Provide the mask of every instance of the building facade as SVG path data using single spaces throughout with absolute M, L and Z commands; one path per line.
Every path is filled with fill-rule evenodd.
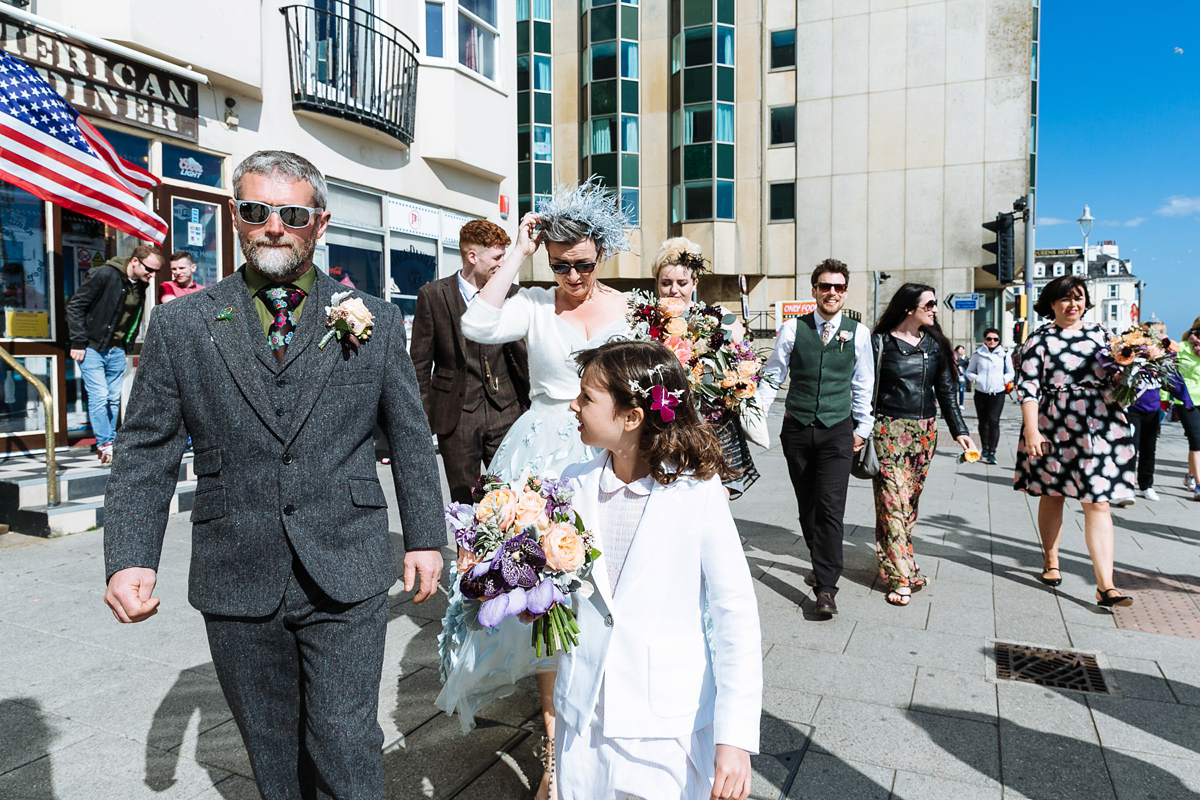
M 1033 296 L 1035 300 L 1043 287 L 1054 278 L 1069 274 L 1087 276 L 1089 292 L 1093 307 L 1085 315 L 1085 321 L 1100 323 L 1115 332 L 1121 332 L 1140 322 L 1144 316 L 1142 306 L 1142 282 L 1133 274 L 1131 260 L 1120 258 L 1116 241 L 1103 241 L 1088 247 L 1088 257 L 1085 265 L 1082 247 L 1036 250 L 1033 268 Z
M 39 0 L 24 11 L 0 4 L 0 47 L 31 65 L 106 136 L 122 156 L 161 177 L 162 185 L 146 200 L 171 227 L 163 251 L 190 250 L 199 264 L 196 279 L 209 286 L 240 266 L 228 209 L 232 170 L 242 158 L 259 149 L 288 149 L 306 156 L 328 176 L 333 221 L 317 252 L 317 265 L 348 285 L 390 300 L 411 315 L 418 287 L 459 267 L 457 230 L 470 218 L 487 218 L 513 229 L 506 210 L 517 192 L 515 11 L 503 0 L 318 0 L 281 6 L 230 0 L 189 3 L 178 0 Z M 86 400 L 77 371 L 66 353 L 65 304 L 89 270 L 113 256 L 127 256 L 135 241 L 82 215 L 52 206 L 8 184 L 0 184 L 0 241 L 3 245 L 5 322 L 3 345 L 52 388 L 58 411 L 59 444 L 88 438 Z M 0 453 L 42 447 L 43 413 L 35 391 L 6 368 L 4 413 L 0 420 Z M 164 269 L 154 280 L 171 279 Z
M 1032 192 L 1036 167 L 1037 1 L 1016 0 L 517 0 L 519 210 L 529 210 L 556 185 L 596 174 L 619 195 L 638 223 L 637 251 L 607 263 L 601 277 L 620 287 L 647 283 L 653 255 L 662 239 L 681 234 L 701 243 L 715 273 L 701 282 L 701 297 L 737 307 L 739 275 L 748 279 L 751 310 L 765 313 L 778 301 L 810 298 L 808 275 L 827 256 L 844 260 L 854 271 L 847 305 L 874 321 L 875 272 L 891 275 L 879 288 L 880 306 L 903 281 L 927 282 L 940 293 L 982 292 L 988 304 L 981 312 L 942 312 L 951 337 L 970 342 L 976 330 L 1003 318 L 1005 292 L 981 269 L 989 236 L 980 224 Z M 550 281 L 544 259 L 535 260 L 522 276 L 526 281 Z M 1024 230 L 1017 227 L 1018 272 L 1023 265 Z

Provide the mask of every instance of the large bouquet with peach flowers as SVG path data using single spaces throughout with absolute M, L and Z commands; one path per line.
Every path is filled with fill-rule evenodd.
M 736 317 L 717 307 L 676 297 L 657 298 L 639 290 L 629 292 L 629 308 L 627 315 L 634 339 L 660 341 L 675 354 L 684 368 L 703 417 L 710 422 L 716 422 L 729 413 L 743 414 L 748 410 L 758 411 L 756 395 L 761 382 L 768 379 L 763 374 L 765 355 L 756 352 L 747 339 L 735 340 L 732 330 Z
M 1113 401 L 1123 406 L 1131 406 L 1145 389 L 1169 384 L 1178 373 L 1177 358 L 1178 344 L 1148 325 L 1133 326 L 1121 335 L 1111 337 L 1098 354 L 1096 360 L 1110 372 L 1111 387 L 1108 392 Z
M 468 622 L 474 619 L 480 628 L 496 628 L 505 618 L 527 612 L 535 617 L 531 642 L 538 658 L 578 644 L 579 627 L 566 601 L 568 594 L 580 588 L 600 552 L 594 547 L 594 539 L 570 504 L 571 494 L 566 481 L 529 476 L 510 484 L 485 475 L 478 486 L 483 495 L 475 507 L 455 502 L 446 507 L 445 516 L 460 550 L 456 568 Z

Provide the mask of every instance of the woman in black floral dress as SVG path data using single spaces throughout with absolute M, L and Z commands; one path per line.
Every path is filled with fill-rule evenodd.
M 1015 489 L 1039 496 L 1038 525 L 1044 553 L 1042 582 L 1055 587 L 1062 582 L 1058 556 L 1065 499 L 1071 497 L 1082 501 L 1085 520 L 1085 539 L 1095 573 L 1098 604 L 1105 607 L 1131 605 L 1133 599 L 1122 595 L 1113 585 L 1114 539 L 1109 502 L 1133 497 L 1135 448 L 1129 423 L 1121 407 L 1107 399 L 1108 375 L 1096 358 L 1110 333 L 1099 324 L 1083 322 L 1083 312 L 1092 307 L 1085 279 L 1071 275 L 1054 279 L 1042 289 L 1034 311 L 1053 320 L 1033 333 L 1023 347 L 1018 375 L 1018 392 L 1024 424 L 1017 457 Z

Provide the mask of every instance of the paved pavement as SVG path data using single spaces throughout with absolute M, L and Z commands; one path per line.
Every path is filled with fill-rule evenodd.
M 847 519 L 846 576 L 838 600 L 842 613 L 830 622 L 812 619 L 805 550 L 797 535 L 793 500 L 778 447 L 755 456 L 763 478 L 733 507 L 757 582 L 764 641 L 763 755 L 756 758 L 756 798 L 962 800 L 966 798 L 1173 800 L 1200 796 L 1200 640 L 1120 629 L 1112 615 L 1095 607 L 1078 505 L 1067 514 L 1063 584 L 1056 592 L 1036 581 L 1041 561 L 1030 501 L 1010 488 L 1017 409 L 1009 406 L 999 467 L 958 465 L 947 447 L 936 456 L 923 501 L 915 550 L 932 583 L 906 608 L 891 608 L 875 586 L 872 506 L 867 483 L 852 481 Z M 0 796 L 7 800 L 183 798 L 238 800 L 257 797 L 242 746 L 216 683 L 199 615 L 186 602 L 188 523 L 182 516 L 169 524 L 159 585 L 161 613 L 146 624 L 119 627 L 103 606 L 101 531 L 45 540 L 9 534 L 0 537 Z M 524 798 L 540 774 L 535 758 L 537 701 L 531 685 L 489 708 L 479 729 L 464 738 L 457 721 L 435 713 L 437 623 L 445 601 L 415 607 L 395 590 L 380 698 L 388 798 Z M 1187 500 L 1181 485 L 1184 444 L 1177 425 L 1160 442 L 1159 501 L 1116 511 L 1118 565 L 1127 572 L 1181 576 L 1195 587 L 1200 546 L 1200 505 Z M 992 639 L 1099 651 L 1118 690 L 1113 697 L 990 680 Z

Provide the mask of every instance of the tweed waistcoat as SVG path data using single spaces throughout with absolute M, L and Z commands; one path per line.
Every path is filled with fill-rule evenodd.
M 827 344 L 823 344 L 815 319 L 815 312 L 797 318 L 795 342 L 789 362 L 790 387 L 785 400 L 785 409 L 792 418 L 802 425 L 811 425 L 814 421 L 825 427 L 830 427 L 850 417 L 852 408 L 852 379 L 855 363 L 855 349 L 854 334 L 858 323 L 843 314 L 840 326 Z M 850 337 L 843 341 L 838 338 L 848 331 Z

